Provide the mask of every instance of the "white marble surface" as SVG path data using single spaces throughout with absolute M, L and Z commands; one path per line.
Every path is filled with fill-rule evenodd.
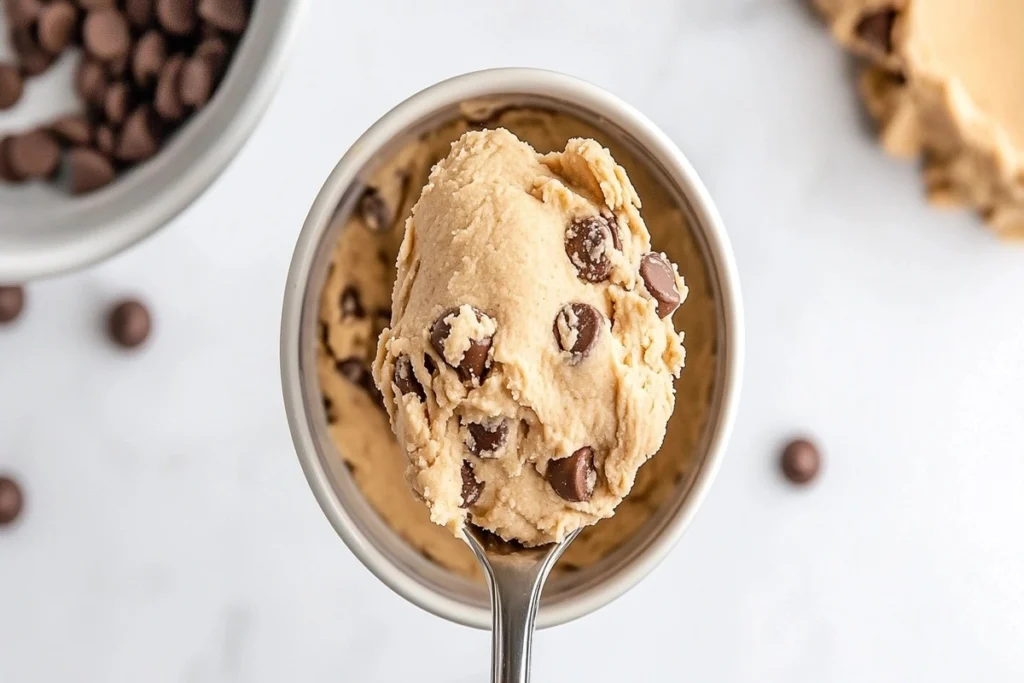
M 598 614 L 538 636 L 534 680 L 771 682 L 1020 681 L 1024 676 L 1024 252 L 991 239 L 970 215 L 936 213 L 924 204 L 914 168 L 885 158 L 867 134 L 852 92 L 847 63 L 798 0 L 649 0 L 627 3 L 525 1 L 514 3 L 313 0 L 303 36 L 278 97 L 247 147 L 210 191 L 156 237 L 97 268 L 31 286 L 28 312 L 15 327 L 0 330 L 0 470 L 15 473 L 26 485 L 29 506 L 18 528 L 0 532 L 0 682 L 404 681 L 469 683 L 486 679 L 488 635 L 438 621 L 400 600 L 361 567 L 322 518 L 294 459 L 279 392 L 277 349 L 279 309 L 290 251 L 305 213 L 327 171 L 362 130 L 399 99 L 443 77 L 481 67 L 516 64 L 554 68 L 592 80 L 631 101 L 666 129 L 701 171 L 731 231 L 744 284 L 748 319 L 748 360 L 743 402 L 730 452 L 706 505 L 680 546 L 646 582 Z M 108 300 L 128 292 L 152 301 L 157 328 L 149 348 L 128 358 L 105 344 L 98 322 Z M 813 489 L 795 492 L 776 476 L 774 449 L 788 434 L 808 430 L 827 448 L 827 471 Z

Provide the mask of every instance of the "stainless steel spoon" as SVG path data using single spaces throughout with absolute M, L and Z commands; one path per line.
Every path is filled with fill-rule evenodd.
M 528 683 L 530 678 L 530 662 L 533 634 L 542 589 L 552 567 L 579 533 L 579 530 L 572 532 L 561 543 L 531 548 L 527 548 L 507 542 L 488 532 L 467 524 L 464 538 L 475 554 L 485 573 L 489 588 L 492 610 L 492 652 L 491 683 Z

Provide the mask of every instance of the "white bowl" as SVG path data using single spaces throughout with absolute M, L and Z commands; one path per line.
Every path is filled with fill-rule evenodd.
M 82 197 L 72 197 L 59 188 L 37 186 L 5 186 L 0 182 L 0 282 L 18 282 L 75 269 L 105 259 L 157 231 L 207 189 L 245 142 L 266 109 L 282 75 L 288 54 L 294 44 L 306 0 L 256 0 L 249 26 L 221 84 L 210 103 L 189 121 L 155 157 L 132 170 L 104 189 Z
M 375 166 L 405 142 L 456 117 L 479 100 L 499 100 L 507 105 L 533 106 L 572 114 L 612 137 L 651 167 L 689 215 L 689 224 L 707 261 L 718 321 L 718 354 L 715 388 L 701 452 L 694 453 L 694 466 L 675 492 L 625 545 L 596 565 L 547 582 L 536 624 L 543 628 L 576 619 L 612 601 L 644 578 L 677 542 L 695 514 L 722 459 L 737 406 L 742 369 L 743 326 L 739 285 L 728 237 L 708 193 L 678 147 L 647 118 L 615 96 L 591 84 L 557 73 L 533 69 L 497 69 L 466 74 L 437 84 L 409 98 L 375 123 L 347 152 L 326 181 L 308 215 L 296 247 L 286 287 L 281 336 L 282 382 L 292 435 L 307 480 L 324 513 L 354 554 L 384 583 L 417 606 L 454 622 L 484 629 L 492 627 L 487 589 L 443 569 L 419 554 L 381 520 L 362 495 L 328 436 L 316 368 L 317 324 L 320 295 L 339 227 L 361 194 Z

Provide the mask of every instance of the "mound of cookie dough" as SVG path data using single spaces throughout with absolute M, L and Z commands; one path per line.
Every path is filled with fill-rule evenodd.
M 939 206 L 969 206 L 978 210 L 998 235 L 1024 239 L 1024 87 L 1024 49 L 1024 1 L 1009 0 L 815 0 L 838 41 L 868 61 L 861 75 L 861 91 L 871 115 L 879 122 L 882 142 L 887 151 L 898 157 L 923 158 L 928 197 Z
M 630 489 L 641 465 L 660 448 L 674 405 L 673 380 L 682 368 L 684 351 L 670 318 L 687 293 L 681 277 L 665 256 L 651 251 L 650 236 L 639 214 L 640 202 L 624 170 L 593 140 L 571 139 L 563 152 L 540 155 L 505 129 L 467 132 L 434 169 L 407 223 L 393 296 L 393 325 L 381 335 L 373 371 L 396 433 L 410 460 L 409 475 L 414 491 L 427 503 L 432 521 L 460 534 L 466 520 L 528 546 L 558 541 L 574 530 L 608 517 Z

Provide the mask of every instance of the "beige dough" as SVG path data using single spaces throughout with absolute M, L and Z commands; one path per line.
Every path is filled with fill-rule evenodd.
M 881 139 L 886 150 L 899 157 L 923 158 L 925 182 L 930 200 L 942 206 L 970 206 L 978 210 L 999 236 L 1024 238 L 1024 86 L 1024 3 L 1019 0 L 815 0 L 838 40 L 868 62 L 861 75 L 861 91 L 871 115 L 879 122 Z
M 564 151 L 542 155 L 503 128 L 465 133 L 433 170 L 406 226 L 393 297 L 393 326 L 382 333 L 373 372 L 399 440 L 409 454 L 411 485 L 431 510 L 431 519 L 460 536 L 466 519 L 507 539 L 531 545 L 561 541 L 568 533 L 610 516 L 631 488 L 638 468 L 660 448 L 674 405 L 673 381 L 683 365 L 683 347 L 670 316 L 687 293 L 683 281 L 665 256 L 651 252 L 650 237 L 639 212 L 640 202 L 623 168 L 594 140 L 570 139 Z
M 370 179 L 375 195 L 390 218 L 380 231 L 380 221 L 367 211 L 350 217 L 340 235 L 321 301 L 322 342 L 319 346 L 319 377 L 327 404 L 331 437 L 371 505 L 407 542 L 435 562 L 459 574 L 480 579 L 479 569 L 469 549 L 446 529 L 430 522 L 428 508 L 410 494 L 404 475 L 407 459 L 391 432 L 387 415 L 365 384 L 337 370 L 340 362 L 346 370 L 361 364 L 365 371 L 376 350 L 376 336 L 387 322 L 398 248 L 402 240 L 404 223 L 433 165 L 448 152 L 452 142 L 468 129 L 479 127 L 469 119 L 452 122 L 397 151 Z M 643 202 L 643 213 L 655 247 L 664 250 L 686 275 L 689 296 L 673 317 L 678 328 L 686 330 L 687 366 L 675 384 L 679 408 L 674 412 L 660 454 L 641 468 L 631 491 L 611 518 L 585 529 L 560 560 L 555 572 L 578 570 L 594 564 L 625 543 L 674 492 L 688 472 L 705 430 L 716 369 L 716 318 L 706 266 L 680 209 L 646 170 L 625 151 L 611 146 L 616 159 L 626 168 Z M 543 152 L 562 149 L 571 136 L 592 137 L 607 145 L 600 132 L 575 118 L 533 110 L 503 110 L 486 122 L 488 127 L 505 127 Z M 362 315 L 353 313 L 350 295 L 347 315 L 343 313 L 342 294 L 345 290 L 359 292 Z

